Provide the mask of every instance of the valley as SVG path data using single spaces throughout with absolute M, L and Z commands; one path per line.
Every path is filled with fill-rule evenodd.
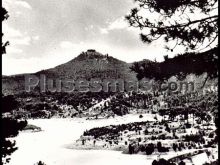
M 173 165 L 179 164 L 212 165 L 217 164 L 218 136 L 216 133 L 218 129 L 217 125 L 218 117 L 218 97 L 217 95 L 218 87 L 215 79 L 209 79 L 203 89 L 199 88 L 204 75 L 199 76 L 189 75 L 183 82 L 193 82 L 196 87 L 194 90 L 167 90 L 163 91 L 152 87 L 147 90 L 142 89 L 118 91 L 118 86 L 115 86 L 116 91 L 106 91 L 102 89 L 96 92 L 90 91 L 86 91 L 82 92 L 78 91 L 67 92 L 46 90 L 42 93 L 38 86 L 28 92 L 23 91 L 25 75 L 14 75 L 16 76 L 3 77 L 3 88 L 4 110 L 3 117 L 29 121 L 28 124 L 24 129 L 15 139 L 19 148 L 12 156 L 12 160 L 9 164 L 14 165 L 18 162 L 25 165 L 33 164 L 40 160 L 47 164 L 68 165 L 75 161 L 79 165 L 85 165 L 90 163 L 90 161 L 79 161 L 78 157 L 86 157 L 91 160 L 94 164 L 108 164 L 105 162 L 115 162 L 116 165 L 122 163 L 133 162 L 143 164 L 162 165 L 160 164 Z M 31 74 L 35 76 L 45 75 L 45 77 L 52 79 L 66 79 L 83 78 L 89 81 L 95 77 L 101 80 L 110 79 L 121 79 L 126 82 L 129 81 L 141 83 L 141 80 L 138 81 L 135 74 L 130 69 L 130 64 L 118 60 L 110 56 L 99 54 L 101 53 L 88 51 L 82 53 L 77 57 L 71 61 L 51 69 Z M 23 159 L 30 149 L 33 151 L 33 155 L 27 159 Z M 179 82 L 173 76 L 168 82 Z M 200 156 L 204 157 L 200 161 L 196 161 Z M 96 158 L 92 156 L 94 153 L 98 154 Z M 97 59 L 101 66 L 97 66 Z M 154 80 L 147 80 L 153 83 Z M 12 109 L 7 112 L 6 109 Z M 61 152 L 66 154 L 59 154 Z

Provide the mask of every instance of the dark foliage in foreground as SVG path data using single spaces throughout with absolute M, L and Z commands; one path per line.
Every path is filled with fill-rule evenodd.
M 131 70 L 137 73 L 137 78 L 140 80 L 144 78 L 146 78 L 165 81 L 173 76 L 176 76 L 179 80 L 186 78 L 186 76 L 190 74 L 194 74 L 198 76 L 204 74 L 202 73 L 207 73 L 208 78 L 216 78 L 218 75 L 218 57 L 217 55 L 218 49 L 217 47 L 202 53 L 187 53 L 182 55 L 178 55 L 173 58 L 166 58 L 165 61 L 161 62 L 146 61 L 138 62 L 134 63 L 132 67 L 131 66 Z
M 5 162 L 1 162 L 4 163 L 8 163 L 10 159 L 10 158 L 6 157 L 10 155 L 17 149 L 15 141 L 8 140 L 7 138 L 11 138 L 17 136 L 19 132 L 20 131 L 27 125 L 27 121 L 17 121 L 16 119 L 8 118 L 3 118 L 2 121 L 2 128 L 1 136 L 2 152 L 2 158 L 5 158 Z
M 216 11 L 218 8 L 218 0 L 204 0 L 200 1 L 186 0 L 135 0 L 138 7 L 132 9 L 129 15 L 125 16 L 131 27 L 139 28 L 140 29 L 146 32 L 140 34 L 142 42 L 151 43 L 162 38 L 164 38 L 165 48 L 172 52 L 176 47 L 184 47 L 187 53 L 181 56 L 177 56 L 172 59 L 168 59 L 168 56 L 165 56 L 165 61 L 161 63 L 154 62 L 144 63 L 142 64 L 136 63 L 131 69 L 137 73 L 137 78 L 141 79 L 145 77 L 150 78 L 154 78 L 157 80 L 166 80 L 173 76 L 177 76 L 181 77 L 194 72 L 197 76 L 203 73 L 208 73 L 208 78 L 217 77 L 217 53 L 216 53 L 218 45 L 217 41 L 218 37 L 218 15 Z M 198 19 L 198 11 L 203 14 Z M 206 52 L 200 53 L 204 50 L 210 50 Z M 199 53 L 195 54 L 196 49 Z M 190 51 L 194 51 L 194 53 L 189 53 Z
M 218 0 L 203 0 L 199 1 L 187 0 L 135 0 L 138 7 L 131 10 L 130 14 L 126 16 L 126 18 L 131 26 L 141 29 L 146 29 L 146 33 L 141 33 L 140 36 L 143 42 L 150 43 L 161 38 L 163 38 L 166 44 L 166 48 L 172 51 L 178 46 L 185 46 L 186 50 L 190 49 L 192 50 L 208 48 L 208 47 L 213 45 L 217 41 L 218 35 L 218 14 L 215 12 L 218 8 Z M 201 17 L 198 18 L 198 11 L 202 13 Z M 174 46 L 168 44 L 172 43 Z M 174 44 L 172 42 L 174 41 Z
M 13 95 L 6 95 L 8 96 L 3 96 L 2 99 L 2 112 L 9 112 L 17 107 L 18 107 L 19 103 L 15 98 Z
M 7 138 L 11 138 L 17 136 L 20 130 L 21 130 L 27 125 L 27 121 L 19 121 L 15 119 L 11 118 L 2 118 L 1 123 L 1 153 L 2 155 L 1 164 L 7 163 L 11 160 L 10 159 L 8 156 L 12 154 L 17 148 L 15 145 L 16 144 L 14 140 L 13 142 Z M 2 112 L 9 112 L 17 108 L 18 107 L 18 103 L 12 95 L 8 96 L 3 96 L 2 94 Z M 1 16 L 1 21 L 7 20 L 9 16 L 7 11 L 6 9 L 2 7 L 1 10 L 2 18 Z M 2 43 L 1 52 L 2 55 L 6 53 L 6 46 L 10 44 L 9 43 L 8 40 L 6 43 Z

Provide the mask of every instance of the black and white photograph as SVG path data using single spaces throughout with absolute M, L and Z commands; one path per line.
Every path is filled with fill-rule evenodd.
M 218 165 L 218 129 L 218 29 L 218 0 L 3 0 L 1 9 L 2 33 L 2 46 L 1 50 L 2 66 L 1 136 L 1 165 L 8 165 Z

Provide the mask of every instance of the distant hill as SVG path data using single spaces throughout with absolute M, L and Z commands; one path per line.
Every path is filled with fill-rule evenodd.
M 75 58 L 68 62 L 60 65 L 56 67 L 49 69 L 40 71 L 36 73 L 30 75 L 35 75 L 39 77 L 40 75 L 44 74 L 47 78 L 56 79 L 56 78 L 61 79 L 72 79 L 76 80 L 81 78 L 89 80 L 92 78 L 107 79 L 117 79 L 132 80 L 136 80 L 136 76 L 135 73 L 131 72 L 129 68 L 132 64 L 127 63 L 119 60 L 108 55 L 108 54 L 104 55 L 94 50 L 88 50 L 85 52 L 83 52 Z M 25 90 L 24 84 L 25 76 L 26 74 L 18 74 L 20 75 L 6 76 L 2 76 L 2 92 L 6 94 L 21 92 Z
M 88 50 L 87 52 L 83 52 L 78 56 L 72 60 L 64 64 L 58 66 L 54 68 L 38 72 L 38 73 L 35 74 L 45 74 L 50 77 L 58 76 L 61 78 L 71 78 L 75 79 L 82 78 L 89 79 L 94 78 L 98 78 L 102 79 L 107 78 L 112 78 L 133 79 L 134 74 L 131 73 L 129 69 L 130 64 L 127 63 L 119 60 L 110 56 L 101 54 L 101 53 L 94 51 L 95 52 Z
M 72 79 L 70 80 L 84 79 L 89 80 L 93 78 L 97 78 L 102 80 L 105 79 L 122 79 L 126 81 L 137 81 L 136 74 L 135 72 L 132 72 L 130 68 L 136 63 L 140 65 L 148 63 L 152 63 L 152 61 L 146 59 L 138 62 L 131 63 L 127 63 L 119 60 L 106 54 L 104 55 L 92 49 L 83 52 L 75 58 L 66 63 L 60 65 L 50 69 L 43 70 L 29 75 L 35 75 L 40 77 L 40 75 L 44 75 L 48 78 L 55 80 L 56 79 Z M 20 75 L 6 76 L 2 76 L 2 94 L 10 94 L 23 92 L 25 88 L 25 75 L 29 74 L 18 74 Z M 200 76 L 191 75 L 187 76 L 187 81 L 194 81 L 197 87 L 202 85 L 205 79 L 204 74 Z M 217 85 L 217 79 L 207 81 L 206 86 L 208 87 L 213 84 Z M 172 78 L 170 80 L 176 80 Z

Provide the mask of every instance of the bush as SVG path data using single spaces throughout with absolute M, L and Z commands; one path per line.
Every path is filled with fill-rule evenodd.
M 182 161 L 178 164 L 181 165 L 185 165 L 185 162 Z
M 150 155 L 154 152 L 154 148 L 155 148 L 153 144 L 151 143 L 149 144 L 145 147 L 145 149 L 146 155 Z
M 152 140 L 156 140 L 157 139 L 156 136 L 152 136 L 151 139 Z
M 165 140 L 166 138 L 167 137 L 163 134 L 159 136 L 158 139 L 160 139 Z
M 175 143 L 173 143 L 173 149 L 176 153 L 178 145 Z
M 155 159 L 152 163 L 152 165 L 158 165 L 158 163 Z
M 141 152 L 145 152 L 145 146 L 144 145 L 140 145 L 139 148 L 139 149 Z
M 165 147 L 160 147 L 162 148 L 158 148 L 158 152 L 169 152 L 169 148 Z
M 139 115 L 139 118 L 143 118 L 143 115 Z
M 36 165 L 46 165 L 44 162 L 40 161 L 39 162 L 38 161 Z
M 138 137 L 138 142 L 141 142 L 142 141 L 141 136 L 139 139 Z
M 157 144 L 157 148 L 161 148 L 162 146 L 161 142 L 158 142 Z
M 144 134 L 147 135 L 148 135 L 149 132 L 147 128 L 144 130 Z
M 203 142 L 204 141 L 202 136 L 198 134 L 194 135 L 186 135 L 185 137 L 185 141 L 190 142 L 190 141 L 195 142 L 199 143 L 197 142 Z
M 175 165 L 175 163 L 171 163 L 168 161 L 162 158 L 163 159 L 159 159 L 159 161 L 154 160 L 152 163 L 152 165 Z
M 129 144 L 128 148 L 129 152 L 129 154 L 133 154 L 134 152 L 134 146 L 130 144 Z
M 170 133 L 171 131 L 169 127 L 166 127 L 165 130 Z
M 187 123 L 185 124 L 186 128 L 191 128 L 191 124 Z
M 157 146 L 158 152 L 169 152 L 169 149 L 167 147 L 163 147 L 160 141 L 159 143 L 158 141 Z
M 214 137 L 214 133 L 210 133 L 209 136 L 209 138 L 213 138 Z

